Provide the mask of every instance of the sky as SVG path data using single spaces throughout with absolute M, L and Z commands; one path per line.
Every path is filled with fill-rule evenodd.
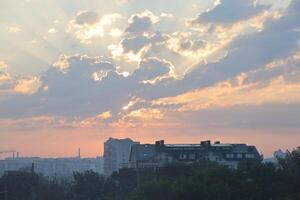
M 202 140 L 217 140 L 226 143 L 245 143 L 257 146 L 258 150 L 268 158 L 277 149 L 293 149 L 300 144 L 300 0 L 151 0 L 12 0 L 0 1 L 0 150 L 18 150 L 22 156 L 62 157 L 75 155 L 79 146 L 84 157 L 100 156 L 103 152 L 103 142 L 110 137 L 123 138 L 128 137 L 143 143 L 151 143 L 159 139 L 165 139 L 166 143 L 198 143 Z

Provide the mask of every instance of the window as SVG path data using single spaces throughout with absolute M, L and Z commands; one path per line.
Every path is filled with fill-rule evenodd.
M 254 158 L 254 154 L 246 154 L 246 158 Z
M 234 154 L 228 153 L 230 154 L 226 154 L 226 158 L 234 158 Z
M 189 158 L 190 160 L 194 160 L 196 158 L 195 154 L 189 154 Z
M 243 154 L 237 154 L 237 158 L 240 159 L 242 159 L 243 158 Z
M 187 155 L 185 154 L 180 154 L 179 157 L 181 159 L 186 159 L 187 157 Z

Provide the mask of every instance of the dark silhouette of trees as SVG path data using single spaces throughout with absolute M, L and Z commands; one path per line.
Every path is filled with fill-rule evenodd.
M 74 196 L 74 199 L 79 200 L 100 200 L 104 199 L 104 192 L 105 178 L 96 173 L 92 171 L 87 171 L 83 173 L 74 173 L 74 180 L 72 184 L 71 185 L 71 191 Z
M 53 179 L 49 179 L 44 177 L 40 175 L 39 178 L 39 183 L 36 190 L 37 194 L 37 199 L 46 200 L 69 200 L 73 199 L 72 196 L 72 194 L 70 190 L 70 183 L 64 180 Z
M 18 172 L 8 173 L 0 179 L 0 200 L 78 200 L 300 200 L 300 148 L 299 148 L 287 154 L 286 158 L 281 158 L 276 166 L 270 163 L 250 162 L 242 162 L 237 169 L 232 169 L 209 162 L 203 162 L 190 165 L 170 165 L 160 168 L 146 168 L 137 170 L 131 169 L 123 169 L 109 177 L 104 177 L 96 173 L 89 171 L 82 173 L 75 173 L 71 181 L 66 181 L 46 178 L 42 176 L 27 172 Z
M 16 200 L 14 199 L 23 200 L 31 200 L 34 191 L 33 190 L 36 185 L 36 179 L 37 177 L 31 173 L 23 172 L 9 172 L 11 173 L 6 173 L 0 180 L 0 188 L 1 194 L 2 192 L 1 198 L 5 200 Z
M 300 199 L 300 151 L 300 147 L 297 148 L 297 149 L 291 152 L 288 152 L 288 154 L 285 159 L 279 158 L 278 157 L 279 163 L 279 173 L 281 177 L 281 182 L 285 184 L 284 185 L 283 187 L 286 194 L 286 199 Z

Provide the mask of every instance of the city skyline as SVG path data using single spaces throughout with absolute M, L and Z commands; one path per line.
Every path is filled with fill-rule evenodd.
M 278 149 L 291 150 L 299 146 L 300 134 L 300 0 L 255 0 L 251 1 L 235 0 L 163 0 L 113 0 L 108 2 L 104 0 L 13 0 L 0 2 L 0 150 L 16 150 L 23 156 L 58 157 L 69 157 L 77 154 L 77 148 L 81 148 L 83 157 L 95 157 L 103 154 L 103 142 L 109 138 L 127 138 L 147 144 L 163 138 L 167 143 L 196 143 L 204 140 L 221 141 L 225 143 L 244 143 L 256 146 L 261 153 L 269 157 Z

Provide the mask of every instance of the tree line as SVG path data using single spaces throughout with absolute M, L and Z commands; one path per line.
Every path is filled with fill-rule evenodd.
M 225 166 L 217 165 L 216 163 L 206 162 L 196 163 L 192 165 L 171 165 L 160 168 L 142 169 L 137 170 L 131 169 L 122 169 L 108 178 L 91 171 L 87 171 L 83 173 L 74 173 L 72 179 L 67 181 L 54 178 L 50 179 L 43 176 L 28 172 L 22 172 L 8 173 L 0 178 L 0 200 L 300 200 L 300 148 L 299 148 L 287 154 L 286 158 L 278 159 L 278 166 L 271 163 L 251 162 L 241 162 L 238 169 L 231 169 Z

